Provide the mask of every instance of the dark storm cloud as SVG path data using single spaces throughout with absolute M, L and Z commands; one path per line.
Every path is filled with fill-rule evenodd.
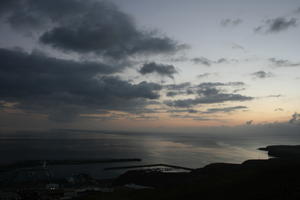
M 255 32 L 274 33 L 280 32 L 286 30 L 290 29 L 288 28 L 296 27 L 297 25 L 297 20 L 298 19 L 294 18 L 287 19 L 283 17 L 279 17 L 277 18 L 265 20 L 263 25 L 259 26 L 254 29 Z
M 182 47 L 173 40 L 165 36 L 160 35 L 152 31 L 143 31 L 138 29 L 132 19 L 126 14 L 122 12 L 115 6 L 106 2 L 101 2 L 93 3 L 93 7 L 88 7 L 88 9 L 84 11 L 83 15 L 59 26 L 55 27 L 51 30 L 43 34 L 40 39 L 41 42 L 62 50 L 73 51 L 80 53 L 96 53 L 96 54 L 118 58 L 137 55 L 146 54 L 174 53 Z
M 254 78 L 264 79 L 267 78 L 275 76 L 274 75 L 274 74 L 270 72 L 260 71 L 258 71 L 251 74 Z
M 220 23 L 223 27 L 233 27 L 238 25 L 242 23 L 244 21 L 241 19 L 232 19 L 226 18 L 228 19 L 222 19 Z
M 19 4 L 18 0 L 1 0 L 0 3 L 0 16 L 5 13 L 9 10 L 14 9 L 12 8 L 16 7 L 17 4 Z
M 14 28 L 19 29 L 27 29 L 25 30 L 34 29 L 41 29 L 45 27 L 45 25 L 49 26 L 55 24 L 64 23 L 74 17 L 74 18 L 81 15 L 92 6 L 92 1 L 88 0 L 84 1 L 78 0 L 46 0 L 42 1 L 38 0 L 3 0 L 0 6 L 7 22 Z
M 201 112 L 206 114 L 217 113 L 228 113 L 233 112 L 239 110 L 244 110 L 249 108 L 245 106 L 233 106 L 235 107 L 231 107 L 217 108 L 213 108 L 206 110 L 208 111 Z
M 140 68 L 139 72 L 144 75 L 146 74 L 155 73 L 156 73 L 161 76 L 165 76 L 169 77 L 173 79 L 174 77 L 173 75 L 177 73 L 178 73 L 174 66 L 172 65 L 159 64 L 154 62 L 149 62 L 151 63 L 146 63 Z
M 129 56 L 148 54 L 173 53 L 185 47 L 185 45 L 180 45 L 175 41 L 166 36 L 161 35 L 154 31 L 139 30 L 131 17 L 117 8 L 113 3 L 106 1 L 84 0 L 46 0 L 42 1 L 38 0 L 21 0 L 19 1 L 5 1 L 0 5 L 6 21 L 15 28 L 22 29 L 27 31 L 37 29 L 41 32 L 40 42 L 61 50 L 82 53 L 94 53 L 100 55 L 116 58 L 123 58 Z
M 85 24 L 78 28 L 68 27 L 58 27 L 44 34 L 40 39 L 40 41 L 59 49 L 81 53 L 94 53 L 115 58 L 121 58 L 127 56 L 147 54 L 173 53 L 180 49 L 176 42 L 166 37 L 161 37 L 151 33 L 132 32 L 134 30 L 128 30 L 128 27 L 121 22 L 117 27 L 95 27 L 95 25 L 91 25 L 89 27 Z
M 10 102 L 17 102 L 16 107 L 23 110 L 32 112 L 49 114 L 49 119 L 56 119 L 62 121 L 75 118 L 81 113 L 93 111 L 100 109 L 108 109 L 123 110 L 129 112 L 135 112 L 136 110 L 144 108 L 148 104 L 147 99 L 159 99 L 157 91 L 161 90 L 161 86 L 155 83 L 143 82 L 137 84 L 133 84 L 114 76 L 106 76 L 109 74 L 120 71 L 121 67 L 114 67 L 99 63 L 85 62 L 78 62 L 47 57 L 41 54 L 30 54 L 19 51 L 0 49 L 0 58 L 1 62 L 0 69 L 0 100 Z
M 272 63 L 271 64 L 277 67 L 296 67 L 300 66 L 300 63 L 295 63 L 288 60 L 283 59 L 271 58 L 268 60 Z
M 79 62 L 70 60 L 66 60 L 49 57 L 46 56 L 41 53 L 34 53 L 30 54 L 20 51 L 16 50 L 0 49 L 0 56 L 1 64 L 0 68 L 1 72 L 1 81 L 8 80 L 18 80 L 17 78 L 30 81 L 35 79 L 34 75 L 44 76 L 47 78 L 55 80 L 59 80 L 60 76 L 70 77 L 70 79 L 82 77 L 80 78 L 92 77 L 98 73 L 105 74 L 109 74 L 121 71 L 123 67 L 121 66 L 112 66 L 101 63 L 93 62 Z M 15 75 L 10 77 L 5 75 Z M 38 76 L 35 78 L 38 79 Z

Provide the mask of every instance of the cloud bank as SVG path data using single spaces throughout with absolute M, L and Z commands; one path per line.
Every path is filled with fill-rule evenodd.
M 284 17 L 277 17 L 279 18 L 270 19 L 266 19 L 268 20 L 264 21 L 264 24 L 259 26 L 254 29 L 255 32 L 272 33 L 276 33 L 284 31 L 297 26 L 297 20 L 296 18 L 292 18 L 288 19 Z
M 61 117 L 61 119 L 73 119 L 81 113 L 92 112 L 96 112 L 103 109 L 120 110 L 130 112 L 135 112 L 139 109 L 144 108 L 147 104 L 147 99 L 152 100 L 160 98 L 157 92 L 162 89 L 159 84 L 142 81 L 136 85 L 112 75 L 122 69 L 118 66 L 110 66 L 101 63 L 79 62 L 48 57 L 41 54 L 30 54 L 19 51 L 0 49 L 0 59 L 2 63 L 0 66 L 0 98 L 7 102 L 17 102 L 16 107 L 26 111 L 49 114 L 49 119 L 60 119 L 60 116 L 67 115 L 67 117 Z
M 137 27 L 133 19 L 127 14 L 123 12 L 116 6 L 108 1 L 84 0 L 53 0 L 49 1 L 29 0 L 16 0 L 6 1 L 1 1 L 0 9 L 2 13 L 1 17 L 14 28 L 20 31 L 39 30 L 41 34 L 39 41 L 44 44 L 66 52 L 89 53 L 116 58 L 125 58 L 129 56 L 168 53 L 173 53 L 185 47 L 185 45 L 181 45 L 172 39 L 153 31 L 142 30 Z
M 173 79 L 174 77 L 173 75 L 177 73 L 178 73 L 174 66 L 172 65 L 159 64 L 154 62 L 149 62 L 151 63 L 146 63 L 140 68 L 139 73 L 144 74 L 142 75 L 148 74 L 155 73 L 161 76 L 166 76 Z

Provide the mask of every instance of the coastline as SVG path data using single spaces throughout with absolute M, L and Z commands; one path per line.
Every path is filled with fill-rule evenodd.
M 76 199 L 88 200 L 91 199 L 123 199 L 127 200 L 144 199 L 182 199 L 188 197 L 191 199 L 197 199 L 201 197 L 205 199 L 218 199 L 222 198 L 239 199 L 261 199 L 260 197 L 267 199 L 285 199 L 286 194 L 291 199 L 296 199 L 300 197 L 300 190 L 295 188 L 300 188 L 300 183 L 296 180 L 300 180 L 300 173 L 298 172 L 300 167 L 300 158 L 294 155 L 300 150 L 299 146 L 269 146 L 258 149 L 266 151 L 271 155 L 275 148 L 277 153 L 281 150 L 285 154 L 277 154 L 278 157 L 267 159 L 247 160 L 239 164 L 225 163 L 211 163 L 202 168 L 194 169 L 189 172 L 177 172 L 167 173 L 162 170 L 146 169 L 129 170 L 118 177 L 114 179 L 100 180 L 95 179 L 85 174 L 77 175 L 65 180 L 57 180 L 49 186 L 50 182 L 40 181 L 27 183 L 4 185 L 2 183 L 2 188 L 7 187 L 6 191 L 12 191 L 16 192 L 18 187 L 23 187 L 23 192 L 42 191 L 40 195 L 53 195 L 62 194 L 66 191 L 72 191 L 76 192 Z M 53 187 L 53 191 L 45 188 L 45 186 Z M 59 189 L 54 188 L 59 186 Z

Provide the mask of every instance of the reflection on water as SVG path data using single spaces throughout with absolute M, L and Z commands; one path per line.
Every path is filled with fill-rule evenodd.
M 74 173 L 88 173 L 96 177 L 103 178 L 107 178 L 115 176 L 124 171 L 102 171 L 106 167 L 143 164 L 150 164 L 163 163 L 188 167 L 193 168 L 198 168 L 210 163 L 217 162 L 223 162 L 240 163 L 248 159 L 264 159 L 268 158 L 265 152 L 255 150 L 259 147 L 274 144 L 294 144 L 299 140 L 294 138 L 290 140 L 280 137 L 272 137 L 272 144 L 269 138 L 249 137 L 245 138 L 233 137 L 219 137 L 200 134 L 120 134 L 105 134 L 93 132 L 81 132 L 71 133 L 36 134 L 30 134 L 12 137 L 4 136 L 0 139 L 0 149 L 1 163 L 6 163 L 20 160 L 49 159 L 93 159 L 116 158 L 140 158 L 144 161 L 137 163 L 127 163 L 93 164 L 74 166 L 51 166 L 50 169 L 58 176 L 72 175 Z

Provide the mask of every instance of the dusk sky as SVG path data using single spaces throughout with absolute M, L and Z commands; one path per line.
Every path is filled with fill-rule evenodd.
M 133 0 L 113 0 L 109 1 L 91 0 L 0 0 L 0 131 L 56 129 L 63 128 L 100 130 L 163 131 L 186 130 L 196 131 L 206 127 L 239 126 L 261 126 L 267 124 L 287 124 L 299 127 L 300 121 L 300 91 L 298 87 L 300 80 L 300 2 L 296 0 L 185 0 L 153 0 L 149 1 Z

